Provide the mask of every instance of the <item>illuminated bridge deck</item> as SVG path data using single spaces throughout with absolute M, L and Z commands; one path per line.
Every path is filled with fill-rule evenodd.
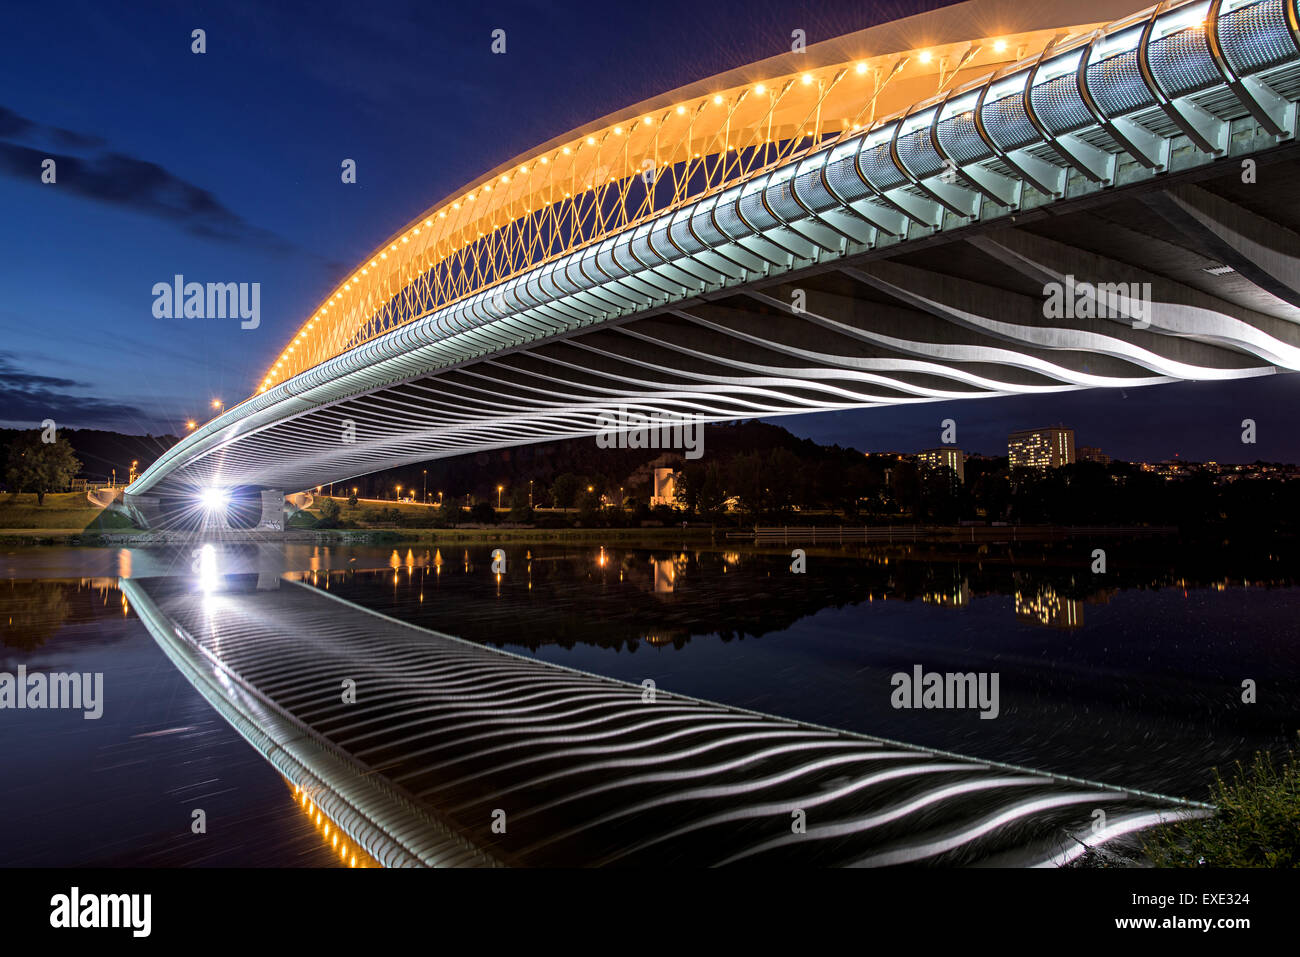
M 567 133 L 498 167 L 424 211 L 365 258 L 305 317 L 246 399 L 197 427 L 133 481 L 123 502 L 141 527 L 183 526 L 198 489 L 260 490 L 265 528 L 282 526 L 282 494 L 433 459 L 606 432 L 612 410 L 712 422 L 939 401 L 1256 377 L 1300 368 L 1300 0 L 1186 0 L 1133 10 L 1141 0 L 1018 3 L 974 0 L 834 40 L 663 94 Z
M 210 702 L 336 825 L 375 859 L 392 866 L 929 865 L 1053 865 L 1073 861 L 1085 851 L 1163 820 L 1206 814 L 1204 806 L 945 754 L 657 691 L 651 703 L 641 687 L 528 659 L 397 622 L 288 579 L 232 575 L 218 591 L 204 594 L 189 579 L 124 579 L 123 589 L 161 647 Z M 344 682 L 355 681 L 356 703 L 343 703 Z M 792 828 L 799 810 L 807 821 L 805 834 Z M 1093 831 L 1098 809 L 1105 813 L 1105 828 Z M 504 813 L 505 833 L 493 831 Z

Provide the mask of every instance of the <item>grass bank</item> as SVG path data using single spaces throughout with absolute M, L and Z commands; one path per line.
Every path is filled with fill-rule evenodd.
M 20 493 L 0 496 L 0 537 L 6 538 L 56 535 L 60 536 L 93 534 L 98 532 L 131 529 L 131 523 L 122 515 L 107 511 L 90 503 L 84 493 L 55 493 L 47 494 L 43 505 L 37 505 L 36 494 Z

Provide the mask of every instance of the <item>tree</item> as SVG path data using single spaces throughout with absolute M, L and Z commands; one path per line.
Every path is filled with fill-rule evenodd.
M 552 493 L 556 507 L 566 509 L 572 507 L 579 491 L 583 485 L 579 477 L 571 473 L 563 473 L 554 480 L 552 487 Z
M 723 474 L 715 461 L 706 465 L 693 461 L 675 474 L 676 500 L 688 510 L 712 520 L 722 514 L 726 496 Z
M 599 515 L 600 501 L 596 493 L 583 491 L 578 502 L 578 520 L 581 525 L 588 526 L 594 525 Z
M 14 492 L 29 490 L 35 492 L 38 506 L 42 505 L 46 493 L 69 485 L 72 478 L 81 468 L 70 444 L 61 436 L 53 442 L 43 442 L 39 430 L 19 434 L 10 445 L 6 475 L 7 482 Z
M 337 502 L 332 498 L 326 498 L 321 501 L 319 509 L 321 518 L 318 522 L 318 527 L 322 527 L 333 528 L 338 526 L 341 508 Z
M 533 508 L 529 501 L 529 490 L 521 484 L 516 486 L 511 495 L 509 518 L 511 522 L 524 523 L 531 522 L 533 517 Z
M 762 455 L 755 451 L 748 451 L 735 456 L 728 465 L 726 480 L 727 491 L 736 497 L 741 508 L 747 517 L 747 521 L 757 521 L 763 510 L 765 502 L 764 479 L 764 461 Z
M 11 581 L 6 584 L 6 595 L 11 610 L 4 620 L 0 620 L 0 647 L 16 649 L 23 652 L 33 651 L 58 632 L 71 613 L 69 597 L 75 587 L 68 584 L 44 581 L 29 582 Z
M 347 500 L 347 503 L 350 508 L 356 508 L 358 504 L 358 498 L 355 492 L 350 494 Z
M 766 481 L 764 488 L 767 508 L 778 515 L 791 511 L 796 504 L 808 504 L 807 483 L 802 463 L 796 455 L 787 449 L 777 447 L 770 452 L 763 471 Z

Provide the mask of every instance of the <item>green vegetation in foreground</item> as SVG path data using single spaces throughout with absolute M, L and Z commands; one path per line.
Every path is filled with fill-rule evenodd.
M 1237 761 L 1231 782 L 1225 782 L 1216 768 L 1211 800 L 1219 809 L 1213 817 L 1167 825 L 1153 830 L 1143 849 L 1157 867 L 1247 867 L 1300 868 L 1300 760 L 1290 751 L 1279 770 L 1267 754 L 1257 752 L 1248 768 Z
M 12 530 L 75 533 L 95 533 L 101 531 L 125 530 L 133 527 L 127 518 L 119 513 L 106 511 L 90 503 L 84 492 L 74 493 L 45 493 L 43 506 L 37 504 L 37 495 L 29 493 L 0 495 L 0 531 L 7 532 Z
M 37 506 L 43 505 L 45 496 L 57 488 L 70 486 L 72 477 L 83 468 L 66 437 L 54 435 L 54 422 L 47 421 L 48 431 L 35 430 L 19 433 L 11 442 L 8 449 L 5 479 L 8 487 L 16 492 L 29 491 L 35 493 Z

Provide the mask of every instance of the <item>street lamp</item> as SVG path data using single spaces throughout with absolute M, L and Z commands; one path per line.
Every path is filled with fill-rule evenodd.
M 498 509 L 502 508 L 501 498 L 504 486 L 502 485 L 498 485 Z
M 211 403 L 212 408 L 219 411 L 224 408 L 224 402 L 218 398 L 214 398 Z
M 422 492 L 422 500 L 427 502 L 428 498 L 427 489 L 427 469 L 423 469 Z
M 186 428 L 191 431 L 195 429 L 197 424 L 194 420 L 188 420 L 186 424 Z
M 532 508 L 533 506 L 533 488 L 534 480 L 529 480 L 529 507 Z
M 400 501 L 400 494 L 402 486 L 399 483 L 396 487 L 396 496 L 398 501 Z

